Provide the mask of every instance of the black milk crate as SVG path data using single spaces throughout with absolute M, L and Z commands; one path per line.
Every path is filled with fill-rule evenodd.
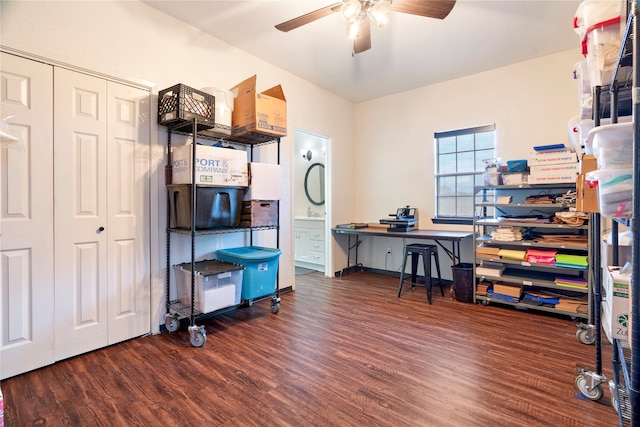
M 197 119 L 198 123 L 198 130 L 208 129 L 214 127 L 215 98 L 213 95 L 197 90 L 183 84 L 178 84 L 169 88 L 160 91 L 158 97 L 158 124 L 173 128 L 178 128 L 191 125 L 193 119 Z

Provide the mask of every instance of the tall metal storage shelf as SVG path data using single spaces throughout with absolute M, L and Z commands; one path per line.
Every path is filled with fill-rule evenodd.
M 229 307 L 209 313 L 200 312 L 195 306 L 195 274 L 191 274 L 191 294 L 190 305 L 185 305 L 179 300 L 171 300 L 171 235 L 189 235 L 191 239 L 191 271 L 195 272 L 195 248 L 197 237 L 207 235 L 229 233 L 249 233 L 250 245 L 253 245 L 254 231 L 265 230 L 276 230 L 276 247 L 280 247 L 279 224 L 279 215 L 274 226 L 196 229 L 197 203 L 197 191 L 198 185 L 191 185 L 191 196 L 192 204 L 190 229 L 170 227 L 171 208 L 168 194 L 166 210 L 167 227 L 166 232 L 166 267 L 165 288 L 166 302 L 165 326 L 168 331 L 173 332 L 179 330 L 181 318 L 188 318 L 190 339 L 192 346 L 201 347 L 206 341 L 206 331 L 203 325 L 197 325 L 195 320 L 216 315 L 237 307 Z M 188 120 L 181 120 L 167 127 L 167 167 L 165 171 L 165 184 L 171 183 L 171 175 L 172 155 L 171 144 L 173 135 L 185 135 L 193 138 L 193 144 L 191 164 L 196 165 L 196 145 L 200 144 L 202 140 L 219 141 L 232 145 L 241 146 L 248 148 L 248 162 L 252 161 L 255 147 L 271 144 L 277 144 L 277 164 L 280 164 L 280 138 L 252 132 L 237 136 L 216 132 L 211 122 L 204 123 L 195 117 Z M 274 314 L 278 313 L 280 308 L 279 281 L 277 275 L 276 280 L 275 292 L 260 299 L 271 298 L 271 310 Z M 196 167 L 191 167 L 191 182 L 196 183 Z M 251 305 L 254 301 L 242 301 L 240 305 Z
M 632 232 L 631 250 L 633 263 L 629 294 L 630 300 L 628 346 L 623 346 L 619 339 L 613 339 L 613 378 L 610 384 L 612 404 L 618 413 L 619 422 L 622 427 L 627 420 L 632 427 L 640 427 L 640 302 L 637 281 L 640 276 L 640 225 L 638 217 L 640 210 L 640 199 L 637 194 L 640 189 L 640 113 L 640 46 L 636 35 L 640 33 L 640 25 L 638 21 L 639 6 L 637 0 L 629 0 L 628 19 L 611 85 L 594 88 L 594 126 L 600 126 L 600 117 L 606 117 L 609 113 L 613 123 L 617 122 L 618 111 L 621 105 L 619 94 L 622 90 L 627 92 L 626 99 L 631 99 L 631 117 L 634 124 L 632 136 L 633 154 L 633 208 L 630 220 L 612 220 L 613 252 L 613 264 L 617 264 L 617 228 L 619 222 L 630 228 Z M 602 384 L 607 380 L 602 371 L 602 362 L 601 347 L 596 345 L 596 366 L 595 373 L 583 368 L 576 379 L 576 384 L 583 395 L 594 400 L 599 400 L 603 395 Z M 617 82 L 617 76 L 622 67 L 632 67 L 632 83 L 623 87 Z M 593 327 L 597 337 L 596 344 L 600 343 L 602 335 L 599 306 Z M 596 306 L 600 297 L 601 277 L 597 277 L 594 284 L 594 299 Z M 600 267 L 600 247 L 599 242 L 593 246 L 594 262 Z M 601 214 L 595 213 L 593 222 L 599 226 Z
M 575 189 L 575 184 L 551 184 L 529 185 L 518 185 L 482 186 L 475 188 L 474 239 L 474 247 L 514 250 L 522 252 L 528 249 L 546 249 L 588 257 L 589 225 L 573 225 L 527 221 L 511 218 L 507 221 L 501 221 L 499 217 L 505 215 L 513 217 L 532 215 L 553 216 L 556 212 L 569 209 L 570 205 L 561 201 L 531 204 L 524 202 L 527 197 L 547 195 L 558 196 Z M 591 277 L 588 269 L 579 269 L 503 258 L 497 255 L 479 255 L 476 250 L 475 262 L 476 266 L 475 273 L 476 281 L 484 280 L 522 287 L 524 293 L 544 292 L 562 298 L 581 301 L 590 308 L 590 295 Z M 589 318 L 590 312 L 569 311 L 548 303 L 535 304 L 528 300 L 518 298 L 508 299 L 496 294 L 479 295 L 476 288 L 474 294 L 475 301 L 485 305 L 493 303 L 565 315 L 575 318 Z M 490 232 L 501 227 L 519 227 L 529 236 L 520 240 L 511 241 L 495 239 Z M 567 287 L 556 283 L 557 276 L 565 276 L 584 280 L 587 285 L 582 288 Z M 531 236 L 545 234 L 549 236 L 561 234 L 566 237 L 550 242 L 532 240 Z M 508 195 L 513 198 L 508 202 L 502 202 L 497 198 L 501 195 Z M 489 270 L 502 269 L 494 272 L 477 269 L 490 264 Z M 572 238 L 587 239 L 584 243 L 572 242 Z M 578 329 L 578 339 L 582 338 Z

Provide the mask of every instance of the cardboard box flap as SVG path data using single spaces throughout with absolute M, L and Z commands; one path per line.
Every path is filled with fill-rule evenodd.
M 257 74 L 234 86 L 231 90 L 235 97 L 231 129 L 232 135 L 241 135 L 250 132 L 254 132 L 277 137 L 287 135 L 286 100 L 281 85 L 275 86 L 261 93 L 256 92 Z
M 257 77 L 257 75 L 253 75 L 255 76 L 250 77 L 242 82 L 233 87 L 230 91 L 231 91 L 235 98 L 248 95 L 253 95 L 255 92 Z
M 279 99 L 285 101 L 287 101 L 286 100 L 281 84 L 262 92 L 262 94 L 268 96 Z

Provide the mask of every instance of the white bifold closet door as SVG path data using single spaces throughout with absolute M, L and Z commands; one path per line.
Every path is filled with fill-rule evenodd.
M 0 304 L 1 324 L 0 380 L 68 358 L 150 332 L 149 197 L 149 91 L 2 53 L 1 72 L 2 79 L 1 118 L 11 115 L 9 133 L 19 137 L 21 143 L 0 145 L 0 278 L 2 289 Z
M 56 361 L 150 332 L 149 202 L 149 92 L 56 67 L 54 75 L 54 92 L 55 130 L 54 135 L 55 229 L 55 307 Z
M 53 152 L 53 66 L 2 53 L 0 58 L 1 80 L 0 119 L 9 118 L 6 134 L 17 137 L 20 142 L 9 142 L 10 138 L 2 138 L 0 149 L 0 277 L 2 290 L 0 297 L 1 328 L 0 378 L 10 377 L 54 362 L 54 283 Z

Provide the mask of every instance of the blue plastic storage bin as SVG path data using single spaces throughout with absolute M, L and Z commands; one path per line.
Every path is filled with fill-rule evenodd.
M 246 301 L 258 298 L 274 293 L 277 282 L 278 262 L 281 250 L 277 248 L 270 248 L 255 246 L 242 247 L 216 250 L 218 260 L 243 265 L 245 268 L 242 285 L 242 299 Z

